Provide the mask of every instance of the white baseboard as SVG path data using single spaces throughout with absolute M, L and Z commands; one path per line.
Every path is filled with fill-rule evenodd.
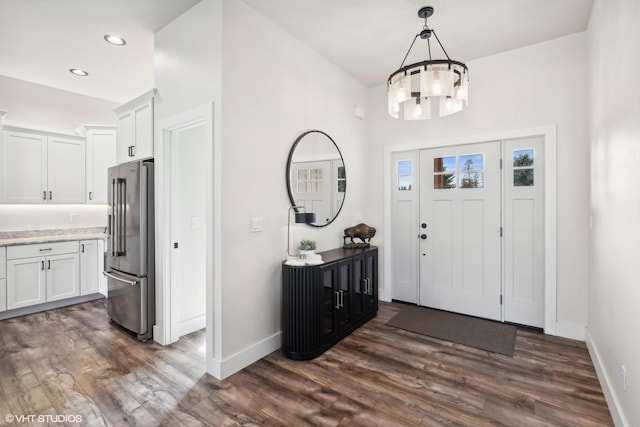
M 556 331 L 555 335 L 562 337 L 581 341 L 585 341 L 585 325 L 579 323 L 569 322 L 556 322 Z
M 595 369 L 602 389 L 612 418 L 616 427 L 629 427 L 630 425 L 627 420 L 614 390 L 611 386 L 612 382 L 603 365 L 596 345 L 592 340 L 587 326 L 585 333 L 586 337 L 585 341 Z
M 245 349 L 234 354 L 223 360 L 215 359 L 207 359 L 207 372 L 216 378 L 221 380 L 230 376 L 269 354 L 281 347 L 281 332 L 279 332 L 258 342 Z
M 202 315 L 183 321 L 178 324 L 178 336 L 183 336 L 201 329 L 206 328 L 206 313 L 202 314 Z

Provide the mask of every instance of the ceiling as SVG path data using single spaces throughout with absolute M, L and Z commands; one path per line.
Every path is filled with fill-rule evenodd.
M 86 95 L 122 103 L 134 98 L 153 87 L 153 59 L 154 33 L 201 0 L 0 0 L 0 75 L 11 77 Z M 121 47 L 110 45 L 102 38 L 107 34 L 116 34 L 127 40 L 127 44 Z M 90 76 L 80 77 L 72 75 L 68 70 L 75 67 L 86 70 Z
M 390 74 L 399 67 L 414 37 L 423 27 L 424 21 L 416 15 L 422 6 L 434 6 L 435 13 L 427 22 L 437 34 L 451 58 L 464 62 L 586 30 L 592 6 L 594 0 L 342 0 L 242 0 L 254 8 L 369 87 L 385 83 Z M 407 64 L 427 59 L 427 44 L 419 38 L 407 60 Z M 432 42 L 433 59 L 444 58 L 442 53 Z
M 367 86 L 383 84 L 391 72 L 398 68 L 415 34 L 422 29 L 423 22 L 416 14 L 421 6 L 432 5 L 436 13 L 429 20 L 429 26 L 435 30 L 451 58 L 464 62 L 586 30 L 593 0 L 423 0 L 242 0 Z M 134 98 L 153 86 L 153 33 L 201 0 L 0 0 L 0 74 L 73 92 L 122 103 Z M 427 52 L 424 41 L 418 40 L 407 63 L 426 59 Z M 111 46 L 102 39 L 105 34 L 117 34 L 128 40 L 125 47 Z M 91 74 L 87 77 L 77 77 L 68 72 L 71 67 L 83 68 Z M 434 58 L 443 56 L 434 46 Z

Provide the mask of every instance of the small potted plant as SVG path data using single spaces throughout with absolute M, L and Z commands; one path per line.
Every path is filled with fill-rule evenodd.
M 301 240 L 299 245 L 298 248 L 300 250 L 300 254 L 301 258 L 310 258 L 315 254 L 314 250 L 316 249 L 316 243 L 314 240 L 304 239 L 302 240 Z

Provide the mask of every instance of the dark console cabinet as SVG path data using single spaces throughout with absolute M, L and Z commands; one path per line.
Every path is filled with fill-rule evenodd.
M 319 265 L 293 266 L 283 264 L 282 277 L 282 347 L 286 356 L 298 360 L 306 360 L 314 358 L 322 353 L 376 315 L 378 307 L 378 252 L 376 247 L 363 249 L 336 249 L 320 253 L 325 263 Z

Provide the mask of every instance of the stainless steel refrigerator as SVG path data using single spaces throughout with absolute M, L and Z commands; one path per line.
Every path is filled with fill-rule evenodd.
M 152 160 L 125 163 L 108 169 L 108 235 L 104 274 L 108 279 L 108 297 L 107 301 L 108 313 L 112 321 L 137 334 L 137 338 L 143 341 L 151 338 L 155 321 L 154 242 L 154 165 Z

